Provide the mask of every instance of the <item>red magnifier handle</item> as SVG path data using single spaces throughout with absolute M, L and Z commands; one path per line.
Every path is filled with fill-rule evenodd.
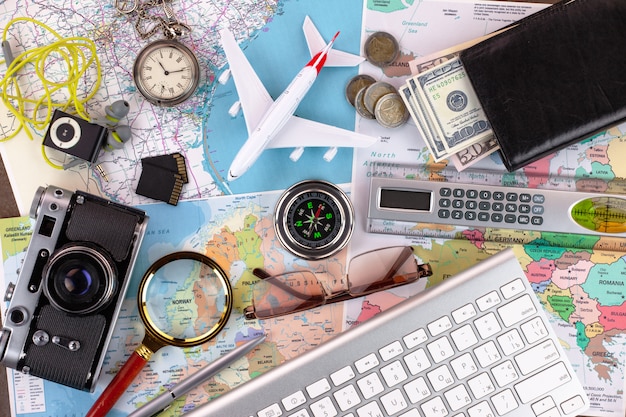
M 146 364 L 153 352 L 142 345 L 134 351 L 113 379 L 105 389 L 91 408 L 87 413 L 85 417 L 104 417 L 110 411 L 113 406 L 129 386 Z

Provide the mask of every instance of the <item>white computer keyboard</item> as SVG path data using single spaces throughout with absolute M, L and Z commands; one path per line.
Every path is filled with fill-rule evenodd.
M 588 400 L 512 250 L 505 250 L 467 270 L 401 303 L 393 308 L 214 400 L 189 413 L 189 417 L 207 416 L 216 417 L 331 417 L 335 416 L 364 417 L 400 416 L 405 417 L 533 417 L 577 416 L 589 407 Z

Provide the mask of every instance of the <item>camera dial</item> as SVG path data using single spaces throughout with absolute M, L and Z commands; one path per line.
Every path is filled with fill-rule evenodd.
M 109 255 L 93 245 L 81 244 L 71 244 L 63 247 L 53 254 L 44 269 L 43 275 L 45 281 L 44 292 L 51 304 L 58 309 L 73 314 L 87 314 L 95 312 L 105 307 L 116 293 L 117 273 L 115 269 L 115 265 Z

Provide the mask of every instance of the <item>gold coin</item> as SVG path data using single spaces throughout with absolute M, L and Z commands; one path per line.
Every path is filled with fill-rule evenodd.
M 358 92 L 365 87 L 369 86 L 375 82 L 374 78 L 368 75 L 364 74 L 359 74 L 351 79 L 347 84 L 345 94 L 346 98 L 351 105 L 355 106 L 355 98 Z
M 390 33 L 378 31 L 372 34 L 368 37 L 365 43 L 364 49 L 367 60 L 374 65 L 382 68 L 389 65 L 395 61 L 399 54 L 399 45 L 396 39 Z
M 409 114 L 407 109 L 402 99 L 398 93 L 388 93 L 383 96 L 377 101 L 375 109 L 375 116 L 377 121 L 383 126 L 389 128 L 395 128 L 401 126 L 408 120 Z
M 364 103 L 367 109 L 370 113 L 375 114 L 376 103 L 380 98 L 386 94 L 391 93 L 398 93 L 395 87 L 388 83 L 383 81 L 379 81 L 374 83 L 367 87 L 365 92 L 364 99 Z
M 367 109 L 364 102 L 364 98 L 367 87 L 365 87 L 358 91 L 355 97 L 355 108 L 358 114 L 364 118 L 369 119 L 375 119 L 374 114 Z

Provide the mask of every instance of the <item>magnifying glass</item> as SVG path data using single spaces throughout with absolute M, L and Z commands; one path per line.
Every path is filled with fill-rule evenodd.
M 156 261 L 144 275 L 139 285 L 138 298 L 139 313 L 145 328 L 145 335 L 141 344 L 132 354 L 89 411 L 87 417 L 105 416 L 132 382 L 154 353 L 163 346 L 189 347 L 199 345 L 213 338 L 224 327 L 231 313 L 233 300 L 231 284 L 226 274 L 213 259 L 199 253 L 183 251 L 170 254 Z

